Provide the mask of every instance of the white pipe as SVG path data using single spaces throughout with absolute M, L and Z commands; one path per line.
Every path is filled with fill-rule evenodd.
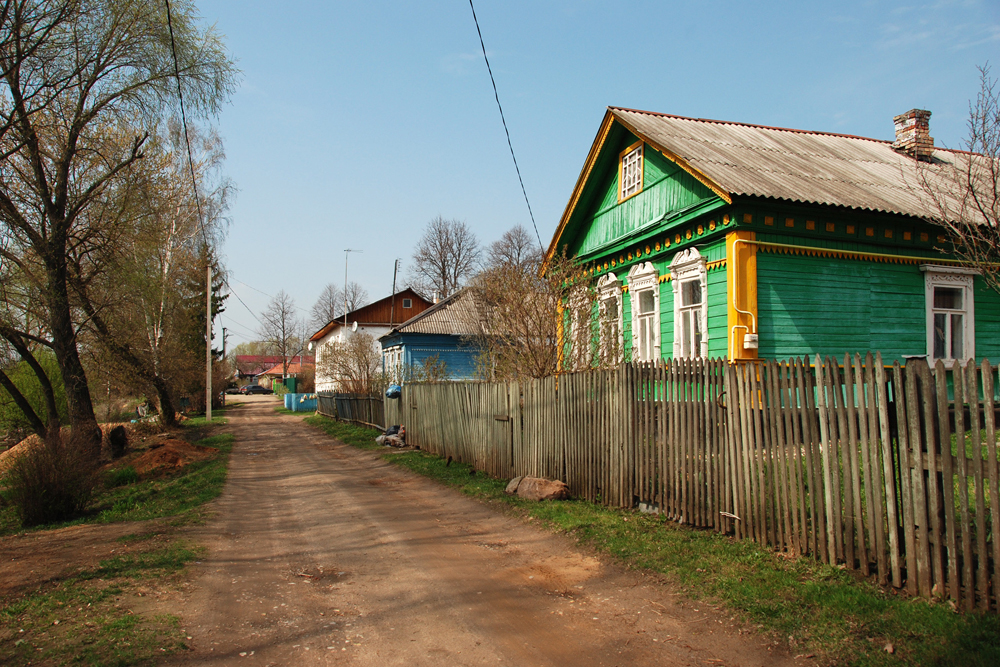
M 732 259 L 733 271 L 732 303 L 735 311 L 740 314 L 749 315 L 751 319 L 751 328 L 748 333 L 756 334 L 756 319 L 754 314 L 749 311 L 741 310 L 738 305 L 738 268 L 736 258 L 736 245 L 740 243 L 756 244 L 756 242 L 746 239 L 735 239 L 733 242 L 733 255 Z M 735 325 L 731 328 L 730 335 L 730 361 L 732 361 L 735 353 L 735 330 L 738 328 L 747 329 L 746 325 Z

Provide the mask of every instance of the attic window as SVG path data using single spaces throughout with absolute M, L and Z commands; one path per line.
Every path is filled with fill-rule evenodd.
M 412 299 L 406 298 L 402 300 L 402 308 L 407 309 L 413 308 L 412 307 Z
M 619 169 L 619 202 L 624 200 L 640 192 L 643 184 L 643 142 L 637 142 L 621 153 Z

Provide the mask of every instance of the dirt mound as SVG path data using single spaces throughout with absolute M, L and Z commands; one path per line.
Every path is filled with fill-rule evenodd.
M 195 445 L 176 439 L 167 439 L 130 462 L 138 473 L 142 475 L 158 469 L 180 468 L 193 462 L 213 457 L 219 451 L 213 448 Z
M 14 446 L 0 453 L 0 475 L 13 463 L 14 458 L 28 452 L 41 445 L 41 440 L 37 435 L 32 434 Z M 120 425 L 125 428 L 130 443 L 133 443 L 140 432 L 149 432 L 149 425 L 123 422 L 121 423 L 109 423 L 99 424 L 103 436 L 102 449 L 108 448 L 108 435 L 112 429 Z M 61 434 L 63 438 L 68 438 L 71 431 L 69 427 L 62 427 Z

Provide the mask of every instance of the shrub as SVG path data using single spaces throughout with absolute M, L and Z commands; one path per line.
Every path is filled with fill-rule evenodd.
M 85 459 L 71 442 L 36 446 L 16 457 L 4 475 L 5 499 L 12 507 L 22 526 L 27 527 L 71 519 L 84 508 L 90 499 L 94 488 L 94 462 Z

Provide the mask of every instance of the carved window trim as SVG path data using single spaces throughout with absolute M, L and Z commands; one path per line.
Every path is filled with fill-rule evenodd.
M 640 193 L 643 188 L 644 156 L 644 147 L 642 141 L 638 141 L 627 148 L 619 154 L 618 175 L 618 202 L 620 203 L 631 197 Z
M 975 318 L 974 295 L 974 278 L 978 271 L 963 267 L 922 264 L 919 269 L 924 272 L 925 284 L 926 337 L 927 345 L 927 356 L 929 363 L 933 364 L 939 359 L 934 355 L 935 315 L 952 314 L 962 314 L 962 355 L 960 359 L 952 358 L 948 353 L 949 343 L 954 339 L 954 333 L 949 326 L 945 349 L 946 355 L 939 358 L 949 364 L 975 358 Z M 934 300 L 935 287 L 957 288 L 962 290 L 962 307 L 955 309 L 936 308 Z
M 659 285 L 659 275 L 654 265 L 650 262 L 642 262 L 632 267 L 629 272 L 628 279 L 632 320 L 633 359 L 637 361 L 653 361 L 661 358 L 660 294 Z M 652 292 L 653 308 L 651 313 L 645 314 L 640 313 L 641 295 L 645 292 Z M 640 339 L 642 320 L 647 327 L 647 334 L 652 334 L 652 338 L 644 342 L 652 345 L 643 345 Z M 646 354 L 642 353 L 646 348 Z
M 674 302 L 674 327 L 673 354 L 674 358 L 691 357 L 708 357 L 708 316 L 707 259 L 695 248 L 690 248 L 676 254 L 670 265 L 670 270 Z M 683 312 L 692 312 L 697 316 L 701 334 L 701 339 L 697 351 L 691 350 L 686 356 L 683 349 L 682 328 L 684 319 Z M 699 283 L 701 298 L 700 304 L 692 307 L 682 305 L 683 284 L 695 281 Z
M 623 317 L 621 280 L 613 273 L 609 273 L 600 277 L 597 284 L 600 349 L 600 357 L 603 364 L 617 364 L 622 362 L 624 342 L 623 335 Z M 615 321 L 611 321 L 606 315 L 609 305 L 613 301 L 617 314 Z

